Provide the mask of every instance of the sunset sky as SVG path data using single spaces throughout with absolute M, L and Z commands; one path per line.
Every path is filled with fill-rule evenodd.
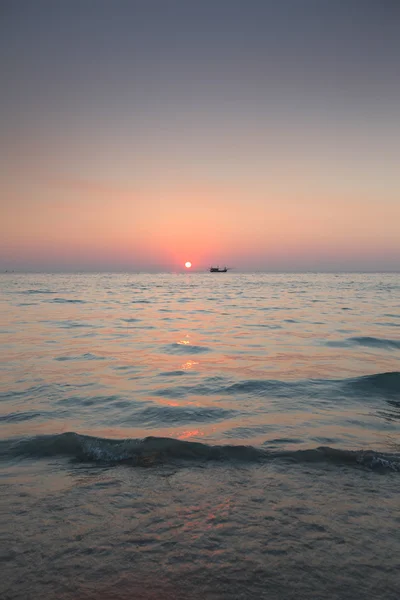
M 182 269 L 188 259 L 198 271 L 214 263 L 249 271 L 400 270 L 400 2 L 396 0 L 50 0 L 3 0 L 0 4 L 0 269 L 35 270 L 169 271 Z

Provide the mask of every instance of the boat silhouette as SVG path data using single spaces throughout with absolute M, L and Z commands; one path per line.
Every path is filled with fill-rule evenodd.
M 229 270 L 228 269 L 226 266 L 223 268 L 219 268 L 218 266 L 216 267 L 210 267 L 209 272 L 212 273 L 225 273 Z

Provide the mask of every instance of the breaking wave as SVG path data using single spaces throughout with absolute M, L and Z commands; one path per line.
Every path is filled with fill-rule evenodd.
M 139 467 L 149 467 L 171 463 L 190 462 L 228 461 L 252 463 L 265 463 L 273 461 L 284 461 L 292 463 L 324 463 L 360 467 L 381 471 L 400 472 L 400 454 L 392 454 L 358 450 L 353 451 L 328 447 L 320 447 L 313 449 L 288 451 L 274 451 L 251 446 L 235 445 L 211 445 L 203 443 L 162 437 L 148 437 L 144 439 L 126 439 L 120 440 L 95 437 L 70 432 L 66 433 L 0 442 L 0 457 L 4 459 L 17 457 L 34 458 L 68 457 L 76 461 L 106 463 L 110 465 L 124 464 Z

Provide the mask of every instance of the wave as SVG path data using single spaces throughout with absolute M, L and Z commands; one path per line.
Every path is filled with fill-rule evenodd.
M 190 344 L 173 343 L 165 346 L 165 350 L 169 353 L 178 354 L 198 354 L 208 352 L 212 349 L 205 346 L 192 345 Z
M 15 413 L 11 413 L 0 416 L 0 422 L 8 423 L 12 423 L 25 421 L 29 420 L 34 419 L 41 416 L 41 413 L 29 412 L 19 412 Z
M 91 353 L 84 353 L 86 354 L 78 355 L 69 355 L 71 356 L 65 355 L 59 356 L 54 358 L 54 360 L 63 362 L 66 361 L 87 360 L 105 360 L 105 357 L 96 355 Z
M 35 294 L 53 294 L 57 293 L 55 291 L 40 289 L 27 289 L 29 290 L 24 290 L 18 293 L 25 294 L 30 294 L 28 295 Z
M 67 329 L 82 328 L 90 328 L 99 327 L 99 326 L 84 322 L 79 322 L 67 320 L 63 320 L 65 321 L 53 322 L 58 325 L 58 327 Z
M 400 399 L 400 372 L 387 372 L 347 379 L 317 379 L 286 381 L 267 379 L 250 379 L 233 382 L 222 377 L 213 377 L 205 379 L 204 382 L 194 385 L 175 385 L 158 389 L 154 395 L 171 398 L 179 398 L 195 394 L 205 396 L 218 394 L 229 395 L 235 395 L 239 394 L 280 398 L 318 397 L 330 395 L 334 400 L 338 395 L 363 396 L 368 395 L 392 398 L 396 394 Z
M 224 461 L 252 463 L 267 463 L 273 461 L 284 461 L 292 463 L 326 463 L 340 466 L 361 467 L 381 471 L 400 472 L 400 454 L 384 454 L 379 452 L 358 450 L 353 451 L 328 447 L 320 447 L 313 449 L 289 451 L 274 451 L 251 446 L 235 445 L 211 445 L 203 443 L 162 437 L 148 437 L 144 439 L 126 439 L 120 440 L 95 437 L 70 432 L 66 433 L 0 442 L 0 457 L 4 459 L 17 457 L 34 458 L 68 457 L 78 461 L 117 465 L 123 464 L 139 467 L 151 467 L 170 463 L 191 462 L 219 462 Z
M 49 302 L 56 303 L 86 303 L 86 301 L 79 299 L 67 299 L 59 297 L 57 297 L 53 299 Z
M 349 339 L 349 341 L 360 345 L 371 347 L 379 347 L 391 349 L 400 349 L 400 340 L 393 340 L 384 338 L 368 337 L 354 337 Z
M 364 336 L 356 337 L 358 336 L 339 340 L 329 340 L 325 342 L 325 345 L 332 347 L 347 347 L 357 345 L 368 347 L 377 348 L 388 349 L 386 350 L 400 349 L 400 340 L 396 340 L 384 338 L 380 338 L 369 336 Z
M 23 303 L 18 303 L 17 306 L 34 306 L 38 304 L 37 302 L 21 302 Z
M 355 390 L 368 394 L 386 396 L 394 396 L 398 397 L 400 403 L 400 372 L 387 372 L 385 373 L 381 373 L 359 377 L 351 380 L 347 380 L 347 384 Z
M 228 419 L 237 414 L 236 410 L 211 407 L 187 406 L 167 406 L 151 405 L 139 411 L 130 418 L 131 422 L 136 424 L 160 426 L 160 423 L 166 424 L 174 424 L 181 425 L 185 423 L 217 422 Z M 128 418 L 124 423 L 130 423 Z
M 185 370 L 166 371 L 158 374 L 159 377 L 172 377 L 188 375 L 193 375 L 193 373 L 189 368 Z
M 141 321 L 141 319 L 135 318 L 125 318 L 121 319 L 123 322 L 130 323 L 137 322 Z

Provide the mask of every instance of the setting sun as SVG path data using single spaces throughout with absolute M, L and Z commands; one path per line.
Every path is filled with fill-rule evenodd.
M 185 267 L 189 269 L 190 267 L 191 269 L 192 263 L 188 261 L 188 262 L 185 263 Z

